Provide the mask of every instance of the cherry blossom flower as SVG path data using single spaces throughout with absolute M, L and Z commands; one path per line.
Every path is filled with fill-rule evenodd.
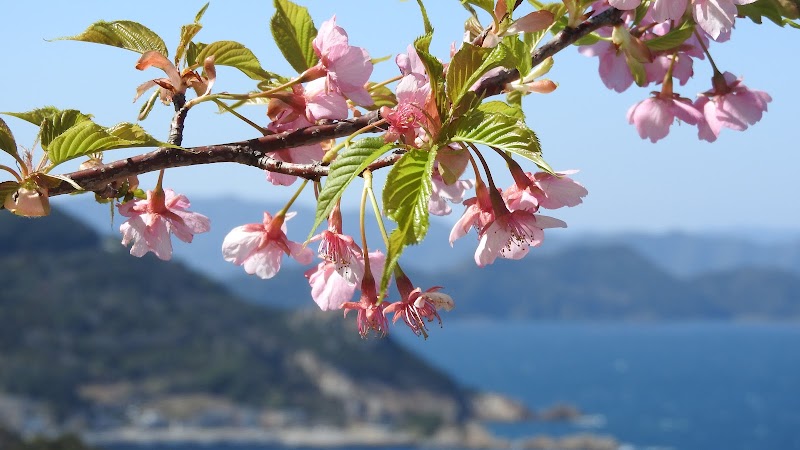
M 382 275 L 381 271 L 385 257 L 380 251 L 376 251 L 369 254 L 369 264 L 371 269 L 376 269 L 374 277 L 372 271 L 366 271 L 361 282 L 361 295 L 358 302 L 346 302 L 341 304 L 345 317 L 350 310 L 357 310 L 357 328 L 362 338 L 367 337 L 372 330 L 379 337 L 384 337 L 388 332 L 389 323 L 385 314 L 386 302 L 379 302 L 375 279 L 380 279 Z
M 351 299 L 356 289 L 357 284 L 350 281 L 343 277 L 337 269 L 336 264 L 326 260 L 322 260 L 316 267 L 306 271 L 304 275 L 308 280 L 311 287 L 311 294 L 313 299 L 322 311 L 340 309 L 343 304 Z
M 428 122 L 424 110 L 430 91 L 430 84 L 425 77 L 413 73 L 403 77 L 396 89 L 397 104 L 394 108 L 382 107 L 380 111 L 381 115 L 389 124 L 388 130 L 384 137 L 386 143 L 402 139 L 407 144 L 412 145 L 424 125 Z
M 629 109 L 627 116 L 629 123 L 633 124 L 642 138 L 649 138 L 651 142 L 655 142 L 667 136 L 670 127 L 676 118 L 692 125 L 697 125 L 703 118 L 702 113 L 696 109 L 688 99 L 681 97 L 676 94 L 669 96 L 662 93 L 656 93 L 656 95 L 634 105 Z
M 466 190 L 471 189 L 474 185 L 473 180 L 458 180 L 450 186 L 446 184 L 438 170 L 434 170 L 432 174 L 432 192 L 429 201 L 428 209 L 431 214 L 442 216 L 448 215 L 453 211 L 447 203 L 461 203 L 463 200 L 463 196 Z
M 736 5 L 744 5 L 752 3 L 757 0 L 692 0 L 692 10 L 694 18 L 699 27 L 713 39 L 716 41 L 722 41 L 727 39 L 733 27 L 737 13 Z
M 608 3 L 613 7 L 625 11 L 631 10 L 637 8 L 641 4 L 641 0 L 608 0 Z
M 407 50 L 407 54 L 398 54 L 395 61 L 403 76 L 413 74 L 421 76 L 427 80 L 428 76 L 426 70 L 413 45 L 408 45 Z
M 329 254 L 324 256 L 320 254 L 323 259 L 316 267 L 306 271 L 304 275 L 309 281 L 312 297 L 322 311 L 342 308 L 343 304 L 351 299 L 357 287 L 362 281 L 365 269 L 365 265 L 362 253 L 352 254 L 352 260 L 344 264 L 342 259 L 337 260 Z M 370 258 L 371 267 L 382 266 L 384 261 L 382 252 L 372 252 Z M 338 243 L 346 243 L 345 240 Z M 353 244 L 359 251 L 358 247 Z M 349 248 L 346 252 L 350 252 Z
M 743 131 L 760 120 L 767 109 L 767 105 L 772 99 L 765 91 L 751 90 L 743 84 L 741 78 L 737 79 L 730 71 L 725 73 L 714 77 L 714 89 L 700 95 L 694 106 L 703 113 L 704 119 L 699 125 L 699 137 L 710 142 L 714 141 L 719 135 L 723 127 Z
M 372 330 L 378 337 L 385 337 L 388 333 L 389 327 L 389 323 L 384 311 L 387 305 L 386 303 L 377 304 L 367 295 L 363 292 L 359 302 L 347 302 L 342 305 L 345 317 L 350 310 L 357 310 L 357 329 L 362 338 L 366 338 Z
M 308 80 L 324 76 L 326 80 L 326 92 L 334 91 L 341 94 L 361 106 L 369 106 L 374 103 L 371 96 L 365 87 L 373 70 L 371 59 L 367 51 L 362 48 L 349 45 L 347 32 L 336 24 L 334 15 L 330 20 L 323 22 L 316 37 L 312 42 L 312 46 L 320 61 L 316 66 L 308 70 L 305 75 Z
M 522 186 L 516 183 L 503 191 L 502 195 L 508 208 L 512 211 L 520 209 L 535 212 L 541 207 L 548 209 L 558 209 L 566 206 L 573 207 L 582 203 L 582 198 L 589 194 L 586 188 L 567 176 L 578 172 L 577 170 L 558 171 L 555 176 L 545 172 L 525 173 L 525 178 L 529 181 Z
M 280 268 L 283 254 L 289 255 L 302 264 L 310 264 L 313 258 L 313 252 L 299 243 L 287 240 L 285 222 L 295 215 L 294 213 L 278 214 L 274 218 L 266 211 L 264 214 L 263 223 L 248 224 L 234 228 L 224 239 L 222 246 L 222 252 L 225 260 L 244 267 L 246 273 L 255 275 L 263 279 L 269 279 L 276 275 Z
M 601 79 L 606 87 L 620 93 L 623 92 L 633 84 L 634 80 L 627 63 L 625 54 L 616 46 L 612 43 L 607 41 L 600 41 L 594 44 L 586 46 L 581 46 L 578 51 L 585 56 L 599 56 L 599 74 Z
M 437 311 L 437 303 L 452 308 L 453 300 L 449 296 L 437 292 L 441 287 L 433 287 L 423 292 L 418 287 L 410 290 L 411 286 L 410 281 L 404 283 L 399 280 L 397 282 L 398 286 L 408 285 L 406 288 L 401 288 L 401 300 L 391 304 L 383 311 L 386 313 L 393 313 L 393 323 L 395 323 L 401 318 L 416 336 L 422 336 L 427 340 L 428 334 L 426 322 L 431 322 L 437 319 L 441 327 L 442 322 L 441 318 Z M 433 298 L 431 294 L 437 294 Z
M 566 222 L 547 216 L 534 214 L 524 210 L 517 210 L 501 214 L 491 223 L 480 232 L 480 240 L 475 255 L 476 264 L 481 267 L 494 262 L 497 257 L 501 257 L 509 259 L 520 259 L 528 254 L 530 247 L 540 246 L 544 238 L 544 229 L 557 227 L 566 228 Z
M 648 83 L 654 83 L 658 84 L 662 83 L 664 78 L 672 65 L 672 76 L 678 79 L 681 85 L 685 85 L 694 74 L 693 69 L 693 59 L 684 53 L 678 53 L 677 59 L 672 64 L 673 55 L 659 55 L 655 56 L 653 62 L 644 65 L 646 76 Z
M 119 213 L 129 219 L 121 225 L 120 230 L 123 236 L 122 244 L 126 246 L 133 241 L 130 252 L 134 256 L 141 257 L 152 251 L 160 260 L 169 260 L 172 255 L 172 245 L 169 235 L 174 234 L 178 239 L 191 244 L 194 234 L 210 231 L 210 220 L 204 215 L 188 211 L 190 204 L 189 200 L 183 195 L 177 195 L 170 189 L 158 190 L 147 192 L 147 198 L 143 200 L 134 200 L 118 205 Z
M 452 247 L 454 241 L 466 235 L 472 227 L 479 231 L 495 220 L 495 212 L 492 205 L 487 188 L 481 182 L 476 185 L 476 197 L 465 200 L 463 203 L 466 207 L 462 216 L 456 223 L 452 229 L 449 237 L 449 241 Z
M 686 11 L 688 4 L 688 0 L 654 0 L 652 4 L 650 12 L 651 12 L 653 20 L 660 23 L 675 20 L 680 20 Z

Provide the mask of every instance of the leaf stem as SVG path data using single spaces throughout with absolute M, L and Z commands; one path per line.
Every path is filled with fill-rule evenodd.
M 23 180 L 20 176 L 15 170 L 10 167 L 4 165 L 0 165 L 0 170 L 4 170 L 12 174 L 15 178 L 15 179 L 21 183 Z
M 374 84 L 368 88 L 368 91 L 372 91 L 376 90 L 376 89 L 387 85 L 393 82 L 401 80 L 404 76 L 405 75 L 398 75 L 382 82 Z
M 365 133 L 373 128 L 377 127 L 386 123 L 386 118 L 379 119 L 380 120 L 365 126 L 351 134 L 342 142 L 333 147 L 326 152 L 322 160 L 323 163 L 329 163 L 335 159 L 341 149 L 346 146 L 349 145 L 350 141 L 359 135 Z
M 304 179 L 301 185 L 287 203 L 275 216 L 284 216 L 288 211 L 304 189 L 307 184 L 309 180 L 308 179 Z
M 241 120 L 257 130 L 264 135 L 268 134 L 264 128 L 240 114 L 236 110 L 220 100 L 215 98 L 211 100 L 216 104 L 232 114 Z
M 362 175 L 364 179 L 365 186 L 369 196 L 379 229 L 385 245 L 388 249 L 389 243 L 389 238 L 382 218 L 382 214 L 380 214 L 380 208 L 377 201 L 372 184 L 373 179 L 371 170 L 365 170 Z

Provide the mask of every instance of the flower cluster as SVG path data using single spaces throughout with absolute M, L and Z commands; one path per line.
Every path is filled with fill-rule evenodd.
M 772 98 L 763 91 L 751 90 L 732 74 L 719 72 L 708 50 L 711 41 L 722 42 L 729 40 L 737 12 L 736 6 L 749 4 L 756 0 L 657 0 L 650 2 L 646 12 L 639 21 L 634 23 L 634 14 L 627 14 L 627 23 L 614 27 L 613 32 L 602 34 L 600 42 L 580 48 L 580 52 L 588 56 L 598 56 L 600 61 L 599 72 L 601 79 L 608 88 L 622 93 L 636 81 L 639 85 L 662 84 L 661 90 L 629 109 L 627 116 L 629 123 L 633 124 L 641 137 L 655 142 L 666 137 L 672 124 L 677 120 L 698 127 L 698 138 L 711 142 L 715 141 L 724 127 L 740 131 L 760 120 Z M 713 70 L 712 89 L 699 95 L 694 102 L 673 92 L 673 78 L 683 85 L 694 75 L 694 60 L 708 57 Z M 595 7 L 599 9 L 610 6 L 631 12 L 640 6 L 642 0 L 609 0 L 595 3 Z M 679 45 L 664 50 L 648 44 L 693 29 L 693 33 Z

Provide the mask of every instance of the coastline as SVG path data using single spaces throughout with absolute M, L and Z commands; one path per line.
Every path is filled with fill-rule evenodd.
M 492 435 L 482 423 L 470 422 L 460 427 L 446 427 L 429 437 L 422 437 L 406 432 L 394 430 L 378 424 L 357 424 L 342 428 L 326 426 L 290 427 L 279 429 L 269 429 L 254 427 L 231 427 L 209 428 L 175 426 L 158 429 L 145 429 L 137 427 L 126 427 L 100 432 L 85 432 L 82 437 L 89 444 L 95 446 L 135 445 L 149 447 L 195 445 L 206 447 L 214 445 L 270 446 L 292 448 L 398 447 L 419 448 L 476 449 L 512 449 L 555 450 L 559 449 L 616 450 L 621 444 L 612 436 L 583 433 L 560 436 L 539 435 L 513 439 Z

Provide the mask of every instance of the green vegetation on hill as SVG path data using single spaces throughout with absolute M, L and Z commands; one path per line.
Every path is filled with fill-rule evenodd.
M 66 435 L 55 438 L 36 438 L 28 441 L 24 440 L 18 435 L 7 429 L 0 427 L 0 449 L 5 450 L 93 450 L 93 448 L 86 445 L 76 435 Z
M 467 414 L 464 392 L 452 381 L 388 339 L 364 341 L 358 337 L 352 315 L 343 321 L 340 314 L 291 314 L 240 301 L 222 287 L 176 263 L 165 263 L 153 257 L 134 258 L 121 246 L 105 251 L 98 237 L 67 216 L 55 212 L 51 218 L 28 220 L 0 213 L 0 286 L 0 315 L 5 321 L 0 330 L 0 391 L 48 403 L 62 417 L 101 406 L 123 415 L 122 401 L 141 403 L 166 396 L 205 393 L 252 408 L 280 408 L 300 411 L 311 420 L 338 422 L 349 420 L 342 412 L 346 402 L 356 411 L 379 392 L 424 393 Z M 351 394 L 332 391 L 321 378 L 332 372 L 344 378 Z M 398 418 L 409 411 L 393 412 Z

